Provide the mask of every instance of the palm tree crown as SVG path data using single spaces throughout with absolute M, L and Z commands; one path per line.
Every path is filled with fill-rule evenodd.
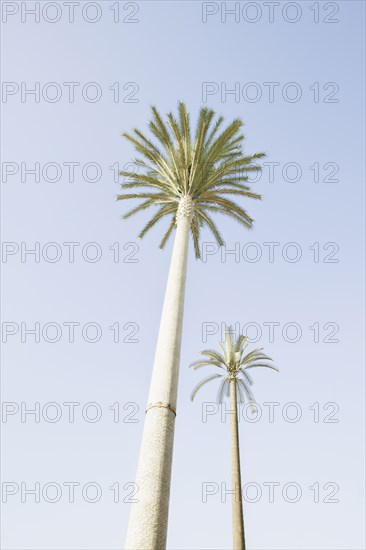
M 136 128 L 131 134 L 124 133 L 123 137 L 130 141 L 141 156 L 134 160 L 135 172 L 121 171 L 120 175 L 127 178 L 127 182 L 122 184 L 122 189 L 136 189 L 137 193 L 127 193 L 117 196 L 117 200 L 132 199 L 142 199 L 141 203 L 122 217 L 126 219 L 136 213 L 154 205 L 158 206 L 158 210 L 138 235 L 142 238 L 160 219 L 168 216 L 170 223 L 160 243 L 160 249 L 164 247 L 178 220 L 181 209 L 188 210 L 191 223 L 190 227 L 195 249 L 196 257 L 200 258 L 199 241 L 201 228 L 206 226 L 210 229 L 218 245 L 222 246 L 224 242 L 210 215 L 215 212 L 229 216 L 249 229 L 254 221 L 241 206 L 226 197 L 230 195 L 261 199 L 260 195 L 251 192 L 249 187 L 243 183 L 248 181 L 247 172 L 261 169 L 254 161 L 266 155 L 260 153 L 245 157 L 243 150 L 244 135 L 240 132 L 244 122 L 236 118 L 223 130 L 223 117 L 216 117 L 215 112 L 207 108 L 201 108 L 194 137 L 192 139 L 189 115 L 184 103 L 180 102 L 178 106 L 178 116 L 168 113 L 166 123 L 155 107 L 152 107 L 152 119 L 149 124 L 149 129 L 153 135 L 151 140 Z
M 213 350 L 205 350 L 199 353 L 206 357 L 202 360 L 196 361 L 190 365 L 194 370 L 207 366 L 213 366 L 226 372 L 221 374 L 217 373 L 205 378 L 196 385 L 191 395 L 192 402 L 201 387 L 210 381 L 221 378 L 217 398 L 218 402 L 221 403 L 225 396 L 229 396 L 230 381 L 235 379 L 237 383 L 237 397 L 239 402 L 244 403 L 246 399 L 254 413 L 256 409 L 254 396 L 251 390 L 253 381 L 247 370 L 257 367 L 266 367 L 277 371 L 280 369 L 269 363 L 273 360 L 263 352 L 263 348 L 256 348 L 252 352 L 245 354 L 245 350 L 248 344 L 247 336 L 240 335 L 234 343 L 232 332 L 229 327 L 225 333 L 225 346 L 218 342 L 223 354 Z

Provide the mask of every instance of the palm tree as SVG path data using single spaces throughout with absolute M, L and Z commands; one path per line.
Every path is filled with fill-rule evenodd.
M 238 410 L 237 403 L 244 403 L 246 399 L 252 411 L 256 412 L 256 405 L 251 388 L 253 381 L 247 371 L 252 368 L 259 367 L 266 367 L 279 371 L 276 367 L 268 363 L 273 360 L 262 352 L 263 348 L 258 348 L 245 355 L 245 350 L 248 344 L 247 337 L 240 335 L 234 343 L 230 328 L 225 331 L 225 347 L 219 342 L 222 353 L 212 350 L 204 350 L 199 354 L 207 357 L 191 364 L 195 370 L 207 366 L 218 368 L 223 372 L 210 375 L 198 383 L 191 394 L 192 402 L 201 387 L 212 380 L 221 379 L 217 396 L 218 402 L 222 403 L 225 396 L 230 397 L 230 421 L 231 443 L 232 479 L 232 514 L 233 546 L 234 550 L 245 550 L 245 541 L 242 502 L 238 424 Z
M 137 502 L 132 505 L 126 541 L 126 549 L 165 549 L 166 542 L 176 403 L 189 238 L 191 232 L 196 258 L 200 258 L 200 230 L 205 227 L 211 231 L 217 243 L 221 246 L 224 242 L 210 215 L 221 213 L 235 220 L 248 229 L 252 227 L 253 220 L 242 207 L 227 196 L 261 199 L 260 195 L 253 193 L 245 183 L 248 179 L 247 172 L 260 169 L 254 162 L 265 154 L 244 155 L 243 149 L 242 120 L 236 119 L 223 129 L 223 117 L 217 117 L 212 109 L 201 108 L 194 137 L 191 134 L 190 119 L 184 103 L 179 102 L 177 116 L 169 113 L 165 122 L 155 107 L 152 108 L 152 117 L 149 126 L 152 136 L 147 137 L 137 129 L 123 135 L 134 147 L 140 155 L 134 161 L 134 172 L 121 171 L 121 175 L 128 179 L 122 186 L 123 190 L 134 190 L 117 196 L 117 200 L 138 199 L 142 201 L 125 215 L 124 220 L 153 206 L 158 209 L 139 234 L 141 238 L 161 220 L 168 217 L 168 226 L 160 243 L 160 248 L 164 248 L 171 234 L 176 231 L 159 332 L 135 483 L 138 487 Z

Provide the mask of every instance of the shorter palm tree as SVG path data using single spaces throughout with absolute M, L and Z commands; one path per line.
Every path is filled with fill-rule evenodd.
M 249 353 L 244 354 L 248 343 L 247 337 L 240 335 L 234 343 L 230 326 L 225 332 L 225 346 L 219 343 L 222 353 L 210 349 L 199 352 L 204 358 L 189 365 L 195 370 L 207 366 L 212 366 L 219 369 L 223 372 L 210 375 L 199 382 L 194 389 L 191 395 L 192 402 L 198 391 L 207 383 L 211 381 L 221 379 L 217 396 L 218 402 L 222 403 L 225 396 L 230 397 L 230 404 L 231 414 L 230 418 L 231 434 L 232 482 L 232 506 L 233 546 L 234 550 L 245 550 L 245 544 L 240 467 L 240 457 L 238 427 L 238 408 L 236 404 L 248 402 L 252 411 L 256 412 L 256 404 L 251 388 L 253 381 L 247 371 L 252 368 L 259 367 L 264 367 L 279 371 L 276 367 L 271 364 L 272 359 L 263 352 L 263 348 L 257 348 Z

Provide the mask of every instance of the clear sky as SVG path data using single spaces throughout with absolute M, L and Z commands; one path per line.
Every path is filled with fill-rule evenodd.
M 248 200 L 246 207 L 256 222 L 250 234 L 226 219 L 217 219 L 227 243 L 223 256 L 211 246 L 212 236 L 204 234 L 205 261 L 196 261 L 191 248 L 187 286 L 168 540 L 169 550 L 226 549 L 231 548 L 231 503 L 224 490 L 230 490 L 230 453 L 229 424 L 212 405 L 213 414 L 203 417 L 202 402 L 214 402 L 217 387 L 207 386 L 192 405 L 188 394 L 201 375 L 187 369 L 201 349 L 216 346 L 225 322 L 245 332 L 272 356 L 281 373 L 256 371 L 254 391 L 263 415 L 256 423 L 242 417 L 240 428 L 245 523 L 248 547 L 254 550 L 324 550 L 364 548 L 363 529 L 364 397 L 363 324 L 364 80 L 363 1 L 312 2 L 177 2 L 2 2 L 3 230 L 3 438 L 3 548 L 43 550 L 117 549 L 123 547 L 159 322 L 172 244 L 162 253 L 157 247 L 162 225 L 141 241 L 136 237 L 148 215 L 119 221 L 127 206 L 114 200 L 119 188 L 116 170 L 132 161 L 133 149 L 119 137 L 123 130 L 146 127 L 152 103 L 164 113 L 175 108 L 179 99 L 185 100 L 194 118 L 203 103 L 230 119 L 244 118 L 247 153 L 264 151 L 268 154 L 261 179 L 251 186 L 265 197 L 261 203 Z M 40 407 L 39 423 L 25 410 Z

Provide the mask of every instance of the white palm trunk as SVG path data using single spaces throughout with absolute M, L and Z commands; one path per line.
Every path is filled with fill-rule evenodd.
M 232 495 L 232 517 L 233 539 L 233 550 L 245 550 L 244 524 L 243 519 L 242 494 L 241 483 L 240 460 L 238 425 L 237 396 L 236 379 L 234 378 L 230 380 L 230 407 L 231 413 L 230 417 L 231 445 L 232 477 L 232 491 L 234 491 Z
M 180 202 L 177 215 L 177 227 L 161 320 L 152 376 L 136 477 L 138 491 L 136 495 L 137 502 L 132 504 L 125 546 L 129 550 L 164 550 L 166 546 L 173 447 L 181 342 L 190 227 L 193 211 L 193 204 L 190 197 L 184 197 Z

